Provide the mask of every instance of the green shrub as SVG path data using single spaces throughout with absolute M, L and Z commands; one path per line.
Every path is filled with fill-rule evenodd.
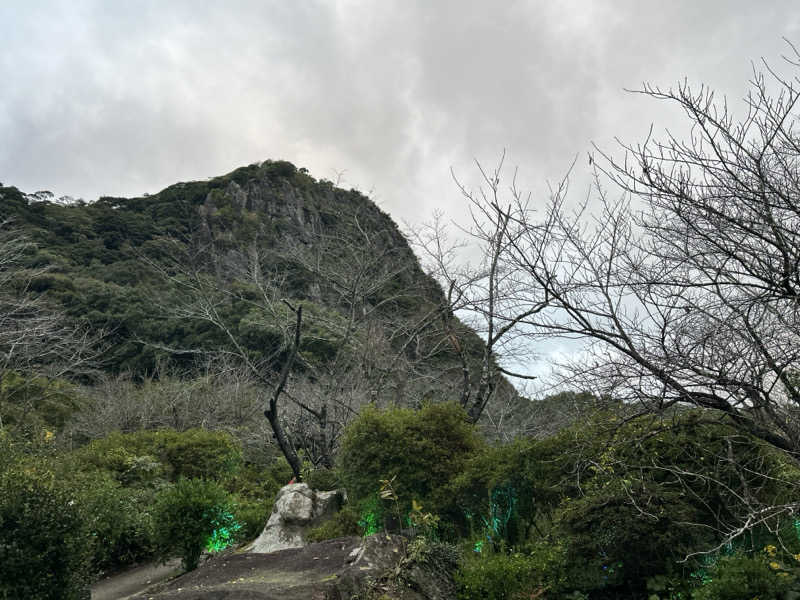
M 312 489 L 320 491 L 327 491 L 334 490 L 342 486 L 337 473 L 333 470 L 327 469 L 313 469 L 304 480 Z
M 5 469 L 0 475 L 0 568 L 2 572 L 0 579 L 0 597 L 11 599 L 34 598 L 38 600 L 83 600 L 88 598 L 89 561 L 92 548 L 92 541 L 84 515 L 73 491 L 50 470 L 40 465 L 21 462 Z
M 277 493 L 293 476 L 291 468 L 282 456 L 266 468 L 251 464 L 246 464 L 236 472 L 234 476 L 225 481 L 225 488 L 235 497 L 235 516 L 242 526 L 238 537 L 242 540 L 249 540 L 259 536 L 271 513 Z
M 94 541 L 92 563 L 93 571 L 98 572 L 115 569 L 142 561 L 153 556 L 156 550 L 155 545 L 152 506 L 155 493 L 150 489 L 125 488 L 105 473 L 97 473 L 80 481 L 82 487 L 80 501 L 87 517 L 87 525 Z
M 156 540 L 159 552 L 164 559 L 176 554 L 181 557 L 184 569 L 189 570 L 196 568 L 203 550 L 210 544 L 216 546 L 218 542 L 231 541 L 234 533 L 241 527 L 233 518 L 231 504 L 228 493 L 218 484 L 212 481 L 180 478 L 174 485 L 164 488 L 156 498 L 155 514 Z
M 760 600 L 782 600 L 786 592 L 792 588 L 795 578 L 774 561 L 760 555 L 748 556 L 739 554 L 721 558 L 709 572 L 710 579 L 692 594 L 692 599 L 697 600 L 738 600 L 756 598 Z
M 30 441 L 35 441 L 40 438 L 52 439 L 55 433 L 62 430 L 67 420 L 79 409 L 85 401 L 75 386 L 64 380 L 28 375 L 15 371 L 0 371 L 0 420 L 5 428 L 14 431 L 17 436 Z
M 565 485 L 563 474 L 570 470 L 570 454 L 574 447 L 574 439 L 566 435 L 543 440 L 526 439 L 503 445 L 485 447 L 470 457 L 448 485 L 448 503 L 440 509 L 441 516 L 459 527 L 461 535 L 491 537 L 494 542 L 502 542 L 509 547 L 520 547 L 537 528 L 540 535 L 544 533 L 541 527 L 563 498 L 577 492 L 568 480 Z
M 234 474 L 240 467 L 242 463 L 242 451 L 238 442 L 231 436 L 223 432 L 198 429 L 192 429 L 171 437 L 165 445 L 164 456 L 172 468 L 175 477 L 215 479 L 219 480 Z
M 658 577 L 687 581 L 697 562 L 681 560 L 689 554 L 714 547 L 719 541 L 714 528 L 743 508 L 734 490 L 741 490 L 743 481 L 764 504 L 788 500 L 797 489 L 790 484 L 762 474 L 777 472 L 774 453 L 764 445 L 726 425 L 704 421 L 701 414 L 687 411 L 668 421 L 644 417 L 609 429 L 612 420 L 588 422 L 573 432 L 577 443 L 591 436 L 608 444 L 604 452 L 594 450 L 581 473 L 581 495 L 563 501 L 554 514 L 552 536 L 564 542 L 570 567 L 567 575 L 579 590 L 598 598 L 612 598 L 621 595 L 648 597 L 647 585 Z M 760 533 L 754 529 L 751 540 Z
M 473 553 L 465 558 L 455 576 L 459 600 L 508 600 L 524 597 L 523 594 L 528 593 L 532 596 L 543 587 L 536 560 L 531 556 L 519 553 L 506 554 L 502 553 Z
M 462 409 L 453 403 L 428 405 L 417 411 L 400 408 L 384 411 L 368 408 L 346 429 L 339 456 L 339 473 L 352 502 L 358 503 L 370 498 L 379 490 L 381 480 L 394 479 L 394 488 L 403 511 L 409 511 L 413 499 L 422 501 L 433 514 L 449 502 L 447 484 L 462 469 L 466 462 L 483 444 L 473 426 L 468 423 Z
M 622 590 L 632 595 L 645 594 L 647 580 L 658 575 L 669 575 L 683 567 L 687 576 L 689 567 L 679 562 L 691 550 L 709 547 L 713 540 L 702 528 L 685 526 L 685 523 L 702 522 L 701 517 L 681 495 L 680 490 L 660 489 L 644 489 L 634 486 L 627 486 L 621 481 L 614 481 L 599 489 L 588 488 L 585 496 L 565 501 L 555 515 L 555 535 L 564 540 L 570 560 L 569 576 L 577 589 L 587 592 L 601 590 Z M 645 506 L 655 518 L 641 513 L 640 506 Z
M 164 477 L 174 480 L 183 477 L 197 477 L 220 480 L 232 477 L 242 465 L 242 451 L 237 441 L 225 432 L 192 429 L 184 432 L 170 430 L 142 431 L 126 434 L 115 432 L 102 439 L 95 440 L 75 453 L 76 458 L 85 465 L 110 472 L 117 480 L 126 485 L 148 485 Z
M 347 536 L 356 536 L 361 535 L 362 529 L 359 523 L 360 519 L 359 512 L 354 505 L 348 504 L 330 518 L 319 525 L 311 529 L 306 535 L 307 542 L 317 542 Z
M 267 522 L 271 513 L 272 507 L 272 503 L 261 501 L 256 501 L 237 499 L 234 512 L 237 521 L 241 524 L 241 528 L 238 533 L 238 538 L 243 541 L 255 539 L 261 533 Z
M 240 498 L 254 501 L 258 500 L 267 504 L 271 508 L 278 491 L 290 481 L 293 476 L 292 470 L 285 458 L 281 457 L 267 467 L 263 467 L 253 464 L 245 464 L 232 476 L 223 483 L 228 491 Z

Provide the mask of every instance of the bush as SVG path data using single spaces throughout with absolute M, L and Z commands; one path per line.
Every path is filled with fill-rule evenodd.
M 152 507 L 155 493 L 151 490 L 125 488 L 105 473 L 97 473 L 80 481 L 82 488 L 80 502 L 87 516 L 87 523 L 94 541 L 92 563 L 93 571 L 98 572 L 115 569 L 147 559 L 153 556 L 156 550 L 155 546 Z
M 328 469 L 316 469 L 311 471 L 305 479 L 305 481 L 312 489 L 320 491 L 327 491 L 334 490 L 342 486 L 337 474 L 335 471 Z
M 531 556 L 518 553 L 509 554 L 499 553 L 489 554 L 474 553 L 466 557 L 455 577 L 459 600 L 509 600 L 515 598 L 522 598 L 524 593 L 529 593 L 530 597 L 543 587 L 537 570 L 538 566 L 537 561 Z
M 449 403 L 424 406 L 420 411 L 398 408 L 381 412 L 369 407 L 346 429 L 339 456 L 339 472 L 352 502 L 357 503 L 368 499 L 378 491 L 381 480 L 393 479 L 399 505 L 407 512 L 413 499 L 422 501 L 428 510 L 435 513 L 448 502 L 447 484 L 463 467 L 469 457 L 482 447 L 483 443 L 459 406 Z
M 756 598 L 760 600 L 782 600 L 786 592 L 792 588 L 794 577 L 780 567 L 777 562 L 758 556 L 733 555 L 721 558 L 709 573 L 710 579 L 691 596 L 695 600 L 736 600 Z
M 75 501 L 75 494 L 47 468 L 31 463 L 19 463 L 0 472 L 0 566 L 2 573 L 0 580 L 0 598 L 34 598 L 38 600 L 82 600 L 88 598 L 89 560 L 92 549 L 92 540 L 79 503 Z
M 217 479 L 223 479 L 233 474 L 242 466 L 242 451 L 239 443 L 227 433 L 200 429 L 192 429 L 169 437 L 164 449 L 164 456 L 173 469 L 174 477 Z
M 354 505 L 348 504 L 330 518 L 308 532 L 305 539 L 309 542 L 317 542 L 341 537 L 361 535 L 362 529 L 359 523 L 360 521 L 359 512 Z
M 46 436 L 50 439 L 58 432 L 62 430 L 67 420 L 80 408 L 84 401 L 76 387 L 65 380 L 27 375 L 16 371 L 0 371 L 0 418 L 5 428 L 12 431 L 21 438 L 31 441 Z
M 160 555 L 165 559 L 175 554 L 180 556 L 185 570 L 192 570 L 197 567 L 203 549 L 209 546 L 217 550 L 220 544 L 231 543 L 233 535 L 240 527 L 231 514 L 231 503 L 227 492 L 217 482 L 180 478 L 177 483 L 162 490 L 156 498 L 155 514 L 156 540 Z
M 173 480 L 183 477 L 198 477 L 221 480 L 231 477 L 240 469 L 242 462 L 242 452 L 239 443 L 225 432 L 192 429 L 184 432 L 170 430 L 142 431 L 126 434 L 115 432 L 104 438 L 95 440 L 75 453 L 77 459 L 87 465 L 107 471 L 113 474 L 117 480 L 126 485 L 150 485 L 163 476 Z
M 263 530 L 268 520 L 272 510 L 272 503 L 261 501 L 254 501 L 237 499 L 235 507 L 235 515 L 236 519 L 241 526 L 237 536 L 240 540 L 245 541 L 255 539 Z
M 563 474 L 569 471 L 570 455 L 574 448 L 574 439 L 566 435 L 543 440 L 527 439 L 503 445 L 486 447 L 470 457 L 448 485 L 448 502 L 441 510 L 442 515 L 460 528 L 463 535 L 491 537 L 493 541 L 503 543 L 508 547 L 518 547 L 525 543 L 533 529 L 541 525 L 564 497 L 577 493 L 568 482 L 563 482 Z
M 234 495 L 236 508 L 235 514 L 242 527 L 238 536 L 241 540 L 249 540 L 258 536 L 263 529 L 271 513 L 277 493 L 293 476 L 292 469 L 282 456 L 266 468 L 247 463 L 232 477 L 225 482 L 226 489 Z

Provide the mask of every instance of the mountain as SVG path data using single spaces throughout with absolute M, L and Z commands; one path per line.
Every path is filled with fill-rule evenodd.
M 156 194 L 133 198 L 102 197 L 94 202 L 56 200 L 47 192 L 27 194 L 13 187 L 0 187 L 0 220 L 9 220 L 35 243 L 24 264 L 38 270 L 30 286 L 71 318 L 104 333 L 108 348 L 101 368 L 110 373 L 126 373 L 137 379 L 168 369 L 188 377 L 208 368 L 208 356 L 240 356 L 274 378 L 291 353 L 296 307 L 303 306 L 299 359 L 293 363 L 294 388 L 305 394 L 348 395 L 347 404 L 371 403 L 415 406 L 425 401 L 457 400 L 461 397 L 462 367 L 451 340 L 456 335 L 475 373 L 484 348 L 481 339 L 448 312 L 440 286 L 424 273 L 407 242 L 391 218 L 360 192 L 337 188 L 330 181 L 316 179 L 288 162 L 267 160 L 205 181 L 177 183 Z M 517 396 L 504 379 L 497 387 L 507 398 Z

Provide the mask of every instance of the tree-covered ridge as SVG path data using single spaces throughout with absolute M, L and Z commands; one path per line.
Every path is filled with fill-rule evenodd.
M 346 293 L 360 293 L 367 304 L 408 314 L 440 302 L 440 291 L 422 272 L 406 242 L 391 219 L 359 192 L 342 190 L 327 181 L 319 181 L 285 161 L 265 161 L 204 181 L 175 184 L 152 196 L 133 198 L 103 197 L 93 203 L 53 201 L 46 193 L 26 194 L 12 187 L 0 187 L 0 217 L 23 229 L 38 249 L 26 258 L 29 268 L 47 267 L 32 283 L 32 289 L 60 305 L 71 316 L 110 333 L 114 348 L 107 358 L 106 369 L 118 371 L 150 372 L 166 354 L 156 346 L 188 349 L 225 343 L 212 328 L 170 314 L 162 307 L 169 302 L 170 286 L 154 264 L 166 267 L 185 260 L 199 261 L 192 266 L 247 295 L 248 281 L 239 272 L 248 253 L 258 252 L 261 269 L 278 282 L 282 295 L 312 303 L 311 312 L 345 311 Z M 353 264 L 367 249 L 384 263 L 361 275 L 381 280 L 372 289 L 346 290 L 348 281 L 336 281 L 336 276 L 360 266 Z M 232 296 L 228 308 L 235 320 L 248 322 L 247 306 Z M 267 340 L 253 331 L 249 344 L 262 353 Z M 325 345 L 311 336 L 306 342 L 310 349 Z
M 474 331 L 457 320 L 437 283 L 422 271 L 409 245 L 392 220 L 359 191 L 338 189 L 329 181 L 318 181 L 289 163 L 265 161 L 207 181 L 174 184 L 156 195 L 130 199 L 104 197 L 93 203 L 53 198 L 49 192 L 23 193 L 15 188 L 0 188 L 3 200 L 2 229 L 19 248 L 11 269 L 20 283 L 9 301 L 34 303 L 41 314 L 86 334 L 80 370 L 65 364 L 61 373 L 90 386 L 93 408 L 79 412 L 69 430 L 83 442 L 117 429 L 208 427 L 232 430 L 259 454 L 274 441 L 300 479 L 303 457 L 316 466 L 331 467 L 343 429 L 364 405 L 409 406 L 460 399 L 465 408 L 471 401 L 473 422 L 482 416 L 489 396 L 498 396 L 497 410 L 505 414 L 521 407 L 515 390 L 493 370 L 489 394 L 484 363 L 494 369 L 495 361 Z M 141 406 L 107 401 L 108 394 L 127 393 L 126 378 L 144 385 L 151 379 L 162 380 L 165 391 L 179 380 L 199 389 L 228 390 L 231 377 L 241 403 L 223 401 L 211 415 L 201 408 L 184 412 L 185 403 L 156 393 Z M 38 414 L 29 394 L 15 392 L 0 403 L 0 417 L 13 417 L 20 427 L 31 429 L 33 423 L 54 421 Z M 38 370 L 11 363 L 0 372 L 0 379 L 34 376 Z

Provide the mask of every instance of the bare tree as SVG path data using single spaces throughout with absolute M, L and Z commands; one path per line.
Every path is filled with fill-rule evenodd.
M 538 288 L 527 288 L 524 284 L 525 271 L 506 259 L 516 240 L 525 233 L 521 226 L 526 214 L 529 197 L 523 195 L 513 180 L 507 190 L 501 189 L 501 176 L 505 154 L 493 171 L 487 171 L 478 163 L 484 187 L 472 191 L 453 177 L 469 207 L 472 225 L 463 231 L 468 239 L 457 243 L 450 242 L 441 215 L 434 215 L 434 221 L 411 232 L 412 239 L 422 255 L 430 274 L 437 279 L 446 291 L 446 300 L 440 312 L 442 328 L 450 345 L 460 362 L 462 377 L 460 401 L 472 422 L 478 422 L 505 376 L 520 380 L 533 380 L 534 376 L 506 368 L 502 364 L 518 355 L 517 341 L 523 332 L 521 325 L 547 307 L 550 298 Z M 477 252 L 478 264 L 464 264 L 458 261 L 459 248 Z M 467 347 L 470 334 L 480 336 L 483 343 L 479 349 Z M 465 329 L 456 317 L 464 318 L 471 329 Z M 509 198 L 503 205 L 502 197 L 507 191 Z
M 156 343 L 161 348 L 175 354 L 195 355 L 204 357 L 218 356 L 228 363 L 233 361 L 261 390 L 263 414 L 269 423 L 275 440 L 299 482 L 302 475 L 302 462 L 295 445 L 286 430 L 280 401 L 299 351 L 303 318 L 302 305 L 294 303 L 283 297 L 273 278 L 265 275 L 258 253 L 232 258 L 225 253 L 217 252 L 213 244 L 186 245 L 170 239 L 163 241 L 171 250 L 164 252 L 169 259 L 168 264 L 147 260 L 151 267 L 160 273 L 172 285 L 174 294 L 162 302 L 164 311 L 176 317 L 209 325 L 223 337 L 223 347 L 195 347 L 181 348 Z M 234 289 L 219 277 L 219 273 L 228 273 L 234 264 L 250 275 L 249 284 Z M 252 351 L 245 339 L 254 332 L 267 333 L 275 345 Z M 235 303 L 244 308 L 244 318 L 231 312 L 231 306 Z
M 526 212 L 521 220 L 525 234 L 513 240 L 508 259 L 515 267 L 526 269 L 532 283 L 550 297 L 550 308 L 530 323 L 532 335 L 582 336 L 595 342 L 577 373 L 627 401 L 640 403 L 646 410 L 663 410 L 677 404 L 689 404 L 722 413 L 747 431 L 794 456 L 800 449 L 798 412 L 800 397 L 794 375 L 800 364 L 800 320 L 797 282 L 800 275 L 800 171 L 796 104 L 798 93 L 787 80 L 772 78 L 779 88 L 777 96 L 771 96 L 766 79 L 756 72 L 745 119 L 737 122 L 725 104 L 717 105 L 711 92 L 703 88 L 695 94 L 686 83 L 673 90 L 644 89 L 649 96 L 678 103 L 692 121 L 694 135 L 688 143 L 669 136 L 666 142 L 647 141 L 639 146 L 628 146 L 624 162 L 601 153 L 600 171 L 645 206 L 636 214 L 627 199 L 611 201 L 598 182 L 597 189 L 602 209 L 591 227 L 580 215 L 567 215 L 558 194 L 550 204 L 544 223 L 535 223 Z
M 411 296 L 412 291 L 397 283 L 404 280 L 410 264 L 402 249 L 396 245 L 390 232 L 373 228 L 366 230 L 357 213 L 344 220 L 342 227 L 335 231 L 326 231 L 321 228 L 308 232 L 306 240 L 287 243 L 280 255 L 301 267 L 311 280 L 310 286 L 320 302 L 338 309 L 328 312 L 320 311 L 315 317 L 316 328 L 327 332 L 321 342 L 328 348 L 325 360 L 302 360 L 309 375 L 295 385 L 294 404 L 303 410 L 296 414 L 295 431 L 304 437 L 308 456 L 315 465 L 332 468 L 334 454 L 342 428 L 357 414 L 360 407 L 384 394 L 389 380 L 397 373 L 398 362 L 381 359 L 394 354 L 388 343 L 390 320 L 385 317 L 403 297 Z M 309 427 L 302 422 L 308 419 L 316 420 L 315 427 Z
M 511 184 L 506 200 L 492 194 L 469 199 L 490 226 L 483 255 L 486 281 L 494 277 L 500 285 L 480 287 L 487 291 L 472 302 L 498 332 L 511 325 L 531 343 L 555 336 L 583 340 L 586 344 L 564 374 L 572 389 L 594 390 L 597 396 L 622 401 L 628 417 L 637 406 L 639 413 L 665 412 L 683 406 L 695 406 L 780 450 L 791 461 L 800 458 L 800 296 L 800 136 L 798 132 L 798 77 L 784 78 L 765 65 L 765 73 L 755 71 L 743 118 L 737 119 L 725 101 L 718 102 L 705 86 L 695 90 L 685 82 L 669 90 L 645 86 L 641 94 L 682 107 L 692 128 L 688 141 L 667 134 L 665 142 L 651 136 L 640 145 L 623 145 L 623 160 L 597 150 L 594 195 L 573 210 L 568 209 L 566 179 L 538 214 Z M 800 508 L 796 503 L 777 506 L 748 505 L 737 526 L 728 528 L 731 535 Z M 606 188 L 609 183 L 621 193 L 613 199 Z M 496 177 L 489 176 L 490 190 L 499 189 Z M 797 74 L 798 54 L 788 64 Z M 486 351 L 492 352 L 492 334 Z

